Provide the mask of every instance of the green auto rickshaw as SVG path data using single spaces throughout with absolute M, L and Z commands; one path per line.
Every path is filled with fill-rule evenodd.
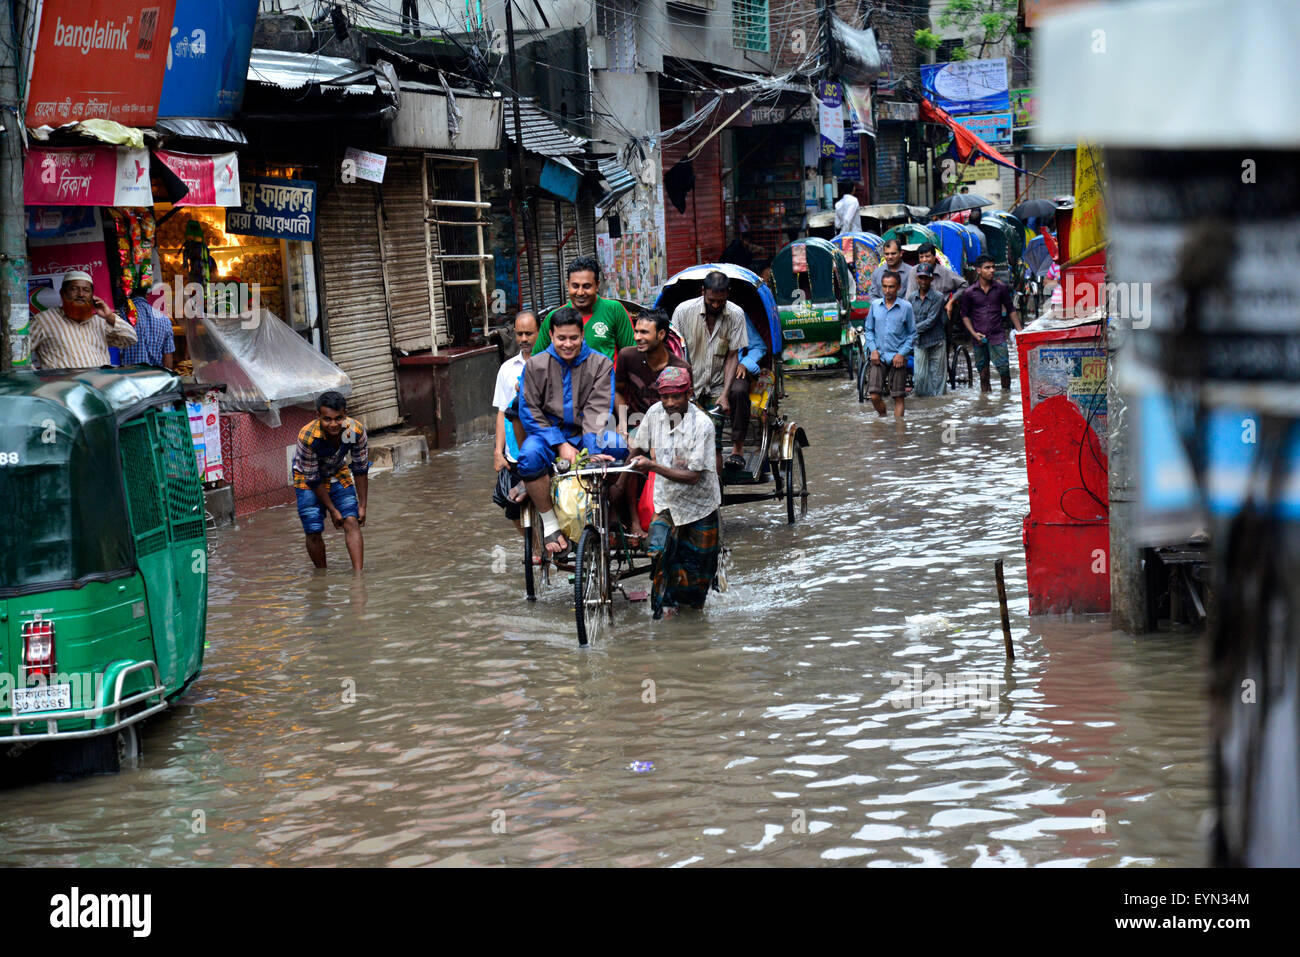
M 138 723 L 168 706 L 198 676 L 203 660 L 207 602 L 207 554 L 204 501 L 181 380 L 165 369 L 136 368 L 14 373 L 0 378 L 0 493 L 12 509 L 0 537 L 0 659 L 0 730 L 11 754 L 42 741 L 55 769 L 69 776 L 133 766 L 139 754 Z
M 841 351 L 847 332 L 855 291 L 855 282 L 843 252 L 830 241 L 818 238 L 799 239 L 783 248 L 774 257 L 772 268 L 772 286 L 778 309 L 785 346 L 783 360 L 784 370 L 792 372 L 831 372 L 840 369 L 844 362 Z
M 1020 279 L 1021 261 L 1026 245 L 1024 226 L 1019 219 L 1007 212 L 999 210 L 985 210 L 982 215 L 980 226 L 985 238 L 985 251 L 994 261 L 996 278 L 1016 288 Z

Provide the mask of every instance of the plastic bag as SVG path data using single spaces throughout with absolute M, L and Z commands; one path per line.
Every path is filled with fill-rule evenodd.
M 552 501 L 560 529 L 569 541 L 576 544 L 586 523 L 586 517 L 590 502 L 590 496 L 576 476 L 562 475 L 553 480 L 552 487 Z

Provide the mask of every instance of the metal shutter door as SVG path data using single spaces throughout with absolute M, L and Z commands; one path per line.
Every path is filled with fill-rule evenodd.
M 431 348 L 431 319 L 437 318 L 441 346 L 446 344 L 446 319 L 441 302 L 441 267 L 438 263 L 435 288 L 431 297 L 429 277 L 431 260 L 436 253 L 437 232 L 426 228 L 426 216 L 423 154 L 389 156 L 382 192 L 384 217 L 383 237 L 384 255 L 388 276 L 388 294 L 396 347 L 409 352 Z
M 561 237 L 559 230 L 558 202 L 545 197 L 537 203 L 539 241 L 538 250 L 540 264 L 539 279 L 542 310 L 547 311 L 566 302 L 566 293 L 560 260 L 559 242 Z
M 384 295 L 384 283 L 377 216 L 378 197 L 376 187 L 368 183 L 338 184 L 321 202 L 318 245 L 321 256 L 326 337 L 329 357 L 349 375 L 354 385 L 348 411 L 372 430 L 399 423 L 396 379 Z

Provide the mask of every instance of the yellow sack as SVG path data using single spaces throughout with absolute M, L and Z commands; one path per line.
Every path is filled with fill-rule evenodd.
M 576 545 L 585 524 L 590 498 L 589 494 L 575 476 L 561 475 L 552 480 L 552 501 L 560 529 L 568 540 Z

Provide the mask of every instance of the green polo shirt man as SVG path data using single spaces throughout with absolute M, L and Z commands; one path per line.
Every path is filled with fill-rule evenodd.
M 582 316 L 584 323 L 584 342 L 594 350 L 613 360 L 619 349 L 635 345 L 633 329 L 626 310 L 619 302 L 598 297 L 599 265 L 593 257 L 578 257 L 568 265 L 568 291 L 570 303 Z M 556 310 L 552 310 L 542 322 L 532 354 L 537 355 L 545 351 L 551 342 L 550 331 L 551 317 Z

